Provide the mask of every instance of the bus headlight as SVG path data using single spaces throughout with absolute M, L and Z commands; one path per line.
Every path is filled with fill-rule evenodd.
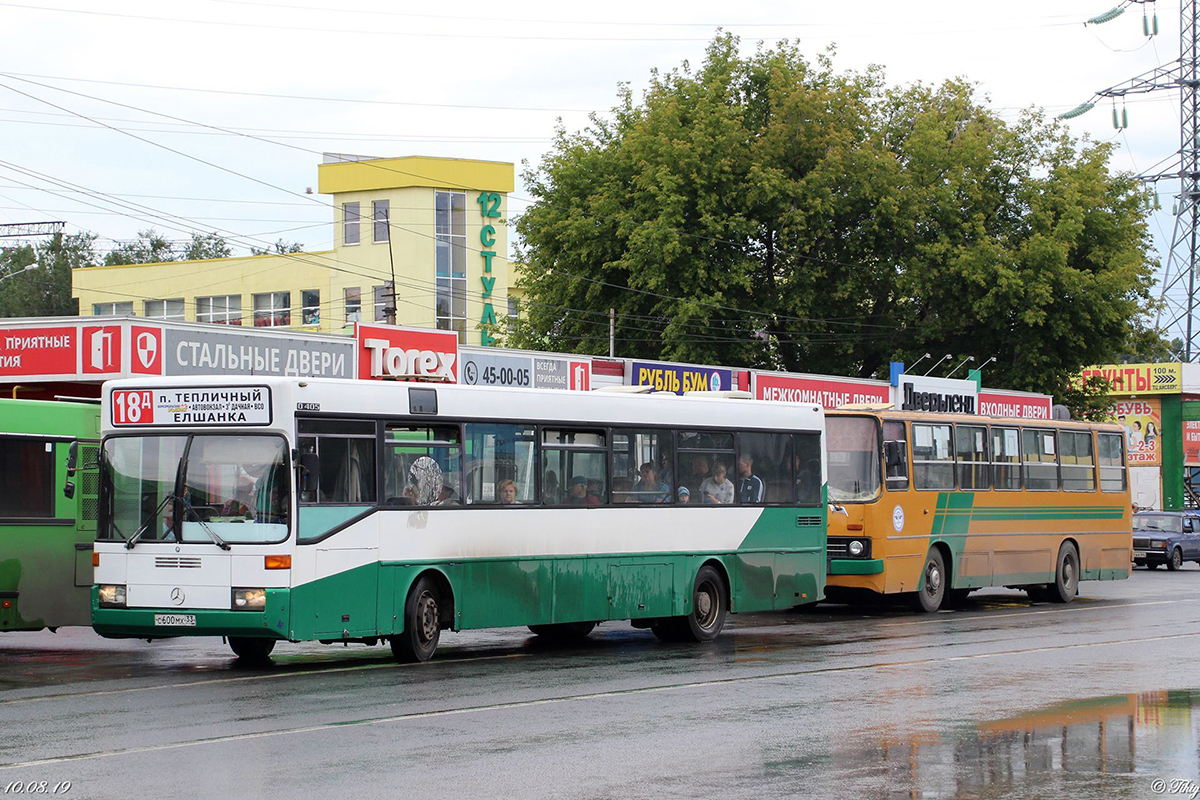
M 98 593 L 99 605 L 103 607 L 118 607 L 122 608 L 126 607 L 126 586 L 122 585 L 107 585 L 103 584 L 98 586 Z
M 232 590 L 232 608 L 235 610 L 261 610 L 265 609 L 265 602 L 266 598 L 265 589 L 238 589 L 236 588 Z
M 852 540 L 848 546 L 849 553 L 854 556 L 859 556 L 863 554 L 864 550 L 864 546 L 862 542 L 858 540 Z

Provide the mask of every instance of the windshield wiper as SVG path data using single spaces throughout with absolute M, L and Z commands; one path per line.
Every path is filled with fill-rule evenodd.
M 231 550 L 230 545 L 221 538 L 208 524 L 191 505 L 184 499 L 184 507 L 186 511 L 190 512 L 205 533 L 223 550 Z
M 150 528 L 168 502 L 175 498 L 174 495 L 166 495 L 153 512 L 147 522 L 142 525 L 125 544 L 126 549 L 131 549 Z

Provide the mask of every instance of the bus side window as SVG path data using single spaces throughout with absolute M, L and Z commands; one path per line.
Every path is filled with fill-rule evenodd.
M 1103 492 L 1121 492 L 1126 490 L 1126 478 L 1124 452 L 1124 437 L 1118 433 L 1097 432 L 1097 444 L 1100 487 Z
M 738 502 L 748 504 L 786 504 L 791 505 L 795 503 L 795 479 L 793 474 L 794 462 L 791 436 L 780 433 L 740 433 L 737 437 L 739 469 L 744 466 L 750 470 L 750 475 L 739 474 L 734 480 L 743 494 L 738 497 Z M 755 478 L 761 481 L 762 496 L 755 501 L 750 494 L 757 490 Z
M 54 471 L 54 456 L 53 443 L 48 440 L 0 437 L 0 518 L 53 518 L 55 514 Z
M 1060 435 L 1062 482 L 1063 489 L 1069 491 L 1094 491 L 1096 487 L 1095 480 L 1095 469 L 1092 448 L 1091 433 L 1063 431 Z
M 608 489 L 607 470 L 608 450 L 604 431 L 553 429 L 547 428 L 542 430 L 542 464 L 543 484 L 545 488 L 552 473 L 561 481 L 562 491 L 556 501 L 552 501 L 547 489 L 543 488 L 543 502 L 548 504 L 590 506 L 608 503 Z
M 907 490 L 909 486 L 909 478 L 907 444 L 907 438 L 905 432 L 905 423 L 901 421 L 883 421 L 883 428 L 886 486 L 889 491 Z
M 514 504 L 537 503 L 536 485 L 537 455 L 536 429 L 532 425 L 468 423 L 464 426 L 465 436 L 465 497 L 467 505 L 500 504 L 510 495 Z M 547 491 L 557 490 L 559 476 L 544 475 L 543 485 Z
M 452 426 L 418 427 L 390 424 L 386 428 L 384 438 L 384 489 L 385 505 L 456 506 L 462 504 L 462 481 L 461 476 L 462 450 L 458 428 Z
M 988 463 L 987 428 L 982 426 L 956 425 L 955 434 L 959 487 L 963 489 L 986 490 L 990 486 Z
M 1021 490 L 1019 430 L 1014 428 L 991 427 L 992 449 L 993 487 L 998 490 Z
M 915 488 L 919 490 L 942 490 L 953 489 L 955 485 L 954 460 L 951 424 L 918 424 L 914 423 L 912 427 L 914 444 L 913 449 L 914 479 Z
M 1025 485 L 1028 490 L 1054 491 L 1059 489 L 1057 441 L 1056 432 L 1051 430 L 1024 428 L 1022 432 L 1022 456 Z
M 375 423 L 370 421 L 348 420 L 320 420 L 300 419 L 298 423 L 300 452 L 302 464 L 306 455 L 315 454 L 318 460 L 317 488 L 315 492 L 301 492 L 301 503 L 340 504 L 374 504 L 376 499 L 376 452 Z

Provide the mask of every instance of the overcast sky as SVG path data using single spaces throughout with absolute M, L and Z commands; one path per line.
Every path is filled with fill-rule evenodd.
M 651 69 L 701 63 L 706 44 L 719 26 L 740 35 L 745 51 L 784 37 L 797 39 L 810 57 L 836 42 L 839 69 L 883 65 L 890 83 L 937 82 L 956 76 L 976 82 L 997 112 L 1010 122 L 1031 105 L 1055 114 L 1178 56 L 1179 4 L 1158 2 L 1159 37 L 1145 38 L 1139 6 L 1103 26 L 1083 26 L 1085 20 L 1109 9 L 1115 0 L 1012 1 L 1004 4 L 949 2 L 656 2 L 453 4 L 386 2 L 382 0 L 144 0 L 0 0 L 0 222 L 59 220 L 109 239 L 128 239 L 150 225 L 177 240 L 198 229 L 236 235 L 240 250 L 284 237 L 316 250 L 333 245 L 329 197 L 307 194 L 323 151 L 389 156 L 436 155 L 536 163 L 548 148 L 557 117 L 571 130 L 585 125 L 587 113 L 611 108 L 619 82 L 629 82 L 639 96 Z M 1115 132 L 1108 103 L 1069 123 L 1074 132 L 1119 143 L 1115 168 L 1146 173 L 1179 147 L 1178 95 L 1164 92 L 1135 98 L 1128 105 L 1129 129 Z M 1152 228 L 1164 252 L 1171 233 L 1170 206 L 1178 184 L 1166 182 Z M 511 207 L 519 213 L 526 195 L 519 182 Z

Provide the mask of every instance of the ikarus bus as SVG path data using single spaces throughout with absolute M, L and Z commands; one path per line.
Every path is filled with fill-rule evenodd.
M 94 629 L 109 637 L 222 636 L 242 658 L 264 658 L 279 641 L 389 643 L 398 660 L 430 659 L 443 631 L 527 625 L 539 636 L 579 638 L 606 620 L 629 620 L 664 639 L 713 640 L 730 612 L 783 609 L 821 600 L 826 568 L 824 418 L 819 408 L 787 406 L 726 397 L 586 393 L 355 381 L 256 378 L 116 381 L 104 385 L 101 502 L 93 607 Z

